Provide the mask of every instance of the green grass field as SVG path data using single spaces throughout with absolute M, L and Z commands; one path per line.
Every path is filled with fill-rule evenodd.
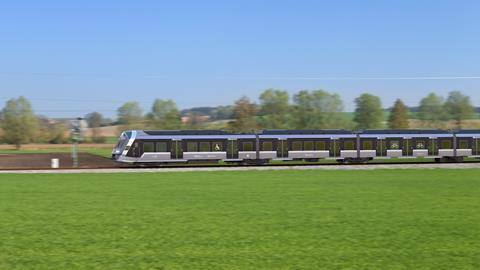
M 480 170 L 378 170 L 374 171 L 293 171 L 112 174 L 74 174 L 0 175 L 0 269 L 480 269 Z

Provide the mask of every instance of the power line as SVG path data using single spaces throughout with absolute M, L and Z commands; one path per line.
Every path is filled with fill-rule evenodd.
M 357 80 L 475 80 L 480 79 L 480 76 L 476 75 L 467 75 L 433 76 L 355 76 L 288 76 L 266 75 L 262 75 L 258 76 L 254 75 L 208 75 L 200 76 L 202 75 L 194 76 L 190 75 L 188 76 L 157 74 L 143 74 L 137 75 L 132 74 L 84 73 L 71 73 L 49 72 L 0 72 L 0 75 L 6 76 L 10 75 L 19 76 L 29 76 L 52 77 L 93 77 L 106 78 L 121 77 L 151 79 L 186 79 L 190 78 L 209 79 L 255 79 L 278 80 Z

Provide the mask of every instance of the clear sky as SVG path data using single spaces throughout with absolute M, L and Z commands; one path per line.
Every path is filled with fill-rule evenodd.
M 53 116 L 78 116 L 95 110 L 114 117 L 116 108 L 127 100 L 138 100 L 146 112 L 155 98 L 174 99 L 181 108 L 227 104 L 245 94 L 256 100 L 260 92 L 267 88 L 285 89 L 292 93 L 302 89 L 323 89 L 340 94 L 345 99 L 346 110 L 354 110 L 353 99 L 365 90 L 381 96 L 384 106 L 389 107 L 397 97 L 401 98 L 409 105 L 416 105 L 421 97 L 432 91 L 442 94 L 459 89 L 470 96 L 476 105 L 480 107 L 480 1 L 265 1 L 96 1 L 12 1 L 0 2 L 0 103 L 4 103 L 7 98 L 23 95 L 31 100 L 37 113 Z

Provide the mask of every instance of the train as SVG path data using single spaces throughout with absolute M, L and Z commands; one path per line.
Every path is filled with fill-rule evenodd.
M 221 162 L 241 165 L 252 164 L 266 164 L 274 160 L 317 162 L 321 160 L 333 160 L 341 164 L 365 163 L 375 159 L 412 159 L 431 158 L 438 162 L 462 162 L 466 158 L 480 158 L 480 130 L 459 130 L 409 129 L 407 130 L 364 130 L 360 131 L 338 130 L 263 130 L 247 133 L 233 133 L 221 130 L 130 130 L 122 132 L 112 152 L 112 158 L 115 162 L 136 165 L 147 165 L 153 166 L 166 164 L 206 162 Z

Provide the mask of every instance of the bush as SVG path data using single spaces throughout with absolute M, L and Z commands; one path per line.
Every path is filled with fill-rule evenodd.
M 107 139 L 105 136 L 95 136 L 97 137 L 92 137 L 91 139 L 92 143 L 96 143 L 101 144 L 106 143 Z

